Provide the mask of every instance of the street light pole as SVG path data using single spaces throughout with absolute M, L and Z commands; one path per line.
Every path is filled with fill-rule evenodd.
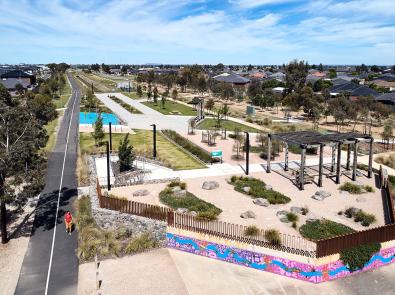
M 110 150 L 112 153 L 112 124 L 113 123 L 109 122 L 109 134 L 110 146 Z
M 246 167 L 245 174 L 248 175 L 249 173 L 249 154 L 250 148 L 249 133 L 247 132 L 245 132 L 246 136 L 246 145 L 245 143 L 246 149 Z
M 156 144 L 156 124 L 152 124 L 151 126 L 153 126 L 153 157 L 155 160 L 157 155 Z
M 110 175 L 110 158 L 109 147 L 109 143 L 110 142 L 106 141 L 106 145 L 107 161 L 107 188 L 109 192 L 111 190 Z

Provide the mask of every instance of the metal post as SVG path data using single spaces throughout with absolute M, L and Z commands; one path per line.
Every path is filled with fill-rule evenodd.
M 284 170 L 287 171 L 288 171 L 289 154 L 288 151 L 288 145 L 289 144 L 285 143 L 285 161 Z
M 322 183 L 323 167 L 323 154 L 324 144 L 320 144 L 319 153 L 319 173 L 318 186 L 321 187 L 322 187 Z
M 355 181 L 356 179 L 357 163 L 357 152 L 358 144 L 358 140 L 356 140 L 354 144 L 354 149 L 353 153 L 354 151 L 353 163 L 352 180 Z
M 152 124 L 151 126 L 153 126 L 153 157 L 155 160 L 157 156 L 156 143 L 156 124 Z
M 346 169 L 349 170 L 350 170 L 350 160 L 351 152 L 351 148 L 350 144 L 347 144 L 347 156 Z
M 93 94 L 94 92 L 94 90 L 93 83 L 91 83 L 91 90 Z
M 302 149 L 301 154 L 301 160 L 300 169 L 299 178 L 300 190 L 304 190 L 304 176 L 305 160 L 306 148 L 305 146 L 301 146 Z
M 112 153 L 112 124 L 113 123 L 109 122 L 109 134 L 110 146 L 110 150 Z
M 373 145 L 374 141 L 373 136 L 370 141 L 369 148 L 369 155 L 368 172 L 368 178 L 371 178 L 372 176 L 372 169 L 373 153 Z
M 110 142 L 106 141 L 106 145 L 107 161 L 107 188 L 109 192 L 111 190 L 110 175 L 110 158 L 109 147 L 109 143 Z
M 267 167 L 266 172 L 269 173 L 271 172 L 270 162 L 271 160 L 271 134 L 268 134 L 268 139 L 267 156 Z
M 246 167 L 245 174 L 248 175 L 249 173 L 249 152 L 250 148 L 249 133 L 247 132 L 245 132 L 246 136 L 246 145 L 245 143 L 246 147 Z
M 340 180 L 341 164 L 341 144 L 339 141 L 338 145 L 337 160 L 337 161 L 336 180 L 336 184 L 340 184 Z
M 128 86 L 129 94 L 131 91 L 130 80 L 129 82 L 128 80 L 129 84 L 129 88 Z

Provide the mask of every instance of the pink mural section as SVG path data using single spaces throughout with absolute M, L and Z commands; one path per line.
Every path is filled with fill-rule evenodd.
M 272 256 L 236 248 L 214 243 L 172 234 L 167 232 L 167 245 L 168 247 L 195 254 L 253 268 L 261 271 L 265 271 L 313 283 L 321 283 L 327 281 L 345 277 L 376 268 L 389 264 L 395 261 L 395 247 L 383 250 L 373 256 L 363 269 L 351 273 L 346 266 L 339 261 L 319 266 L 312 265 Z

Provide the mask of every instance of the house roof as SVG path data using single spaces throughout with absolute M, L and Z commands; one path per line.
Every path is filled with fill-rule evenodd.
M 395 82 L 395 75 L 390 73 L 385 73 L 387 74 L 384 74 L 379 77 L 378 76 L 378 80 L 381 80 L 389 82 Z
M 1 79 L 0 82 L 1 83 L 8 89 L 15 89 L 15 87 L 18 83 L 22 85 L 25 89 L 26 88 L 31 85 L 29 84 L 31 83 L 24 81 L 26 80 L 22 80 L 15 78 L 10 78 L 6 79 Z
M 332 86 L 330 90 L 331 93 L 348 93 L 352 96 L 372 96 L 376 97 L 380 94 L 375 90 L 370 88 L 364 85 L 357 84 L 352 82 L 348 82 L 348 83 L 337 85 Z
M 30 78 L 33 76 L 23 71 L 19 70 L 10 70 L 12 71 L 8 71 L 1 75 L 0 78 Z
M 246 78 L 243 77 L 232 72 L 227 72 L 213 77 L 214 80 L 227 83 L 242 84 L 246 84 L 250 82 L 250 79 Z
M 391 102 L 395 104 L 395 92 L 391 92 L 389 93 L 385 93 L 377 97 L 376 96 L 376 101 L 385 102 L 383 101 L 387 102 Z
M 336 78 L 332 80 L 331 81 L 334 87 L 335 86 L 341 85 L 346 84 L 350 82 L 346 80 L 341 78 Z

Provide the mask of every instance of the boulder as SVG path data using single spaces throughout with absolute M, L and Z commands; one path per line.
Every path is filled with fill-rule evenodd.
M 248 218 L 256 218 L 256 214 L 252 211 L 251 210 L 241 213 L 240 217 L 243 218 L 247 219 Z
M 280 210 L 282 211 L 277 211 L 276 216 L 281 217 L 279 218 L 286 216 L 289 212 L 285 210 Z
M 219 183 L 215 181 L 204 181 L 202 187 L 202 189 L 208 190 L 212 190 L 219 187 Z
M 145 196 L 149 195 L 149 191 L 146 189 L 138 189 L 140 190 L 134 191 L 132 195 L 135 196 Z
M 363 173 L 361 171 L 357 170 L 356 172 L 356 176 L 359 177 L 363 176 Z
M 186 208 L 179 208 L 175 211 L 177 212 L 175 213 L 184 214 L 188 213 L 189 210 Z
M 186 190 L 178 190 L 174 192 L 174 196 L 180 198 L 185 197 L 187 192 Z
M 193 211 L 190 211 L 188 214 L 194 217 L 196 217 L 198 215 L 197 212 Z
M 321 191 L 317 191 L 315 194 L 315 195 L 319 195 L 323 197 L 324 198 L 330 197 L 331 195 L 331 193 L 326 191 L 320 190 Z
M 273 187 L 270 185 L 266 185 L 265 188 L 267 190 L 273 190 Z
M 242 190 L 246 193 L 248 194 L 250 192 L 251 188 L 247 186 L 245 187 L 243 187 Z
M 310 223 L 318 221 L 320 219 L 314 218 L 308 218 L 307 220 L 306 218 L 306 223 Z
M 302 214 L 303 213 L 303 209 L 302 207 L 298 207 L 292 206 L 294 207 L 290 207 L 292 208 L 290 209 L 292 213 L 298 214 Z
M 289 223 L 290 222 L 288 218 L 285 216 L 284 216 L 280 218 L 280 221 L 284 223 Z
M 260 206 L 268 207 L 269 205 L 270 204 L 268 200 L 263 198 L 257 198 L 253 200 L 253 203 Z
M 353 207 L 349 208 L 351 215 L 354 216 L 360 211 L 361 211 L 361 209 Z
M 175 186 L 172 188 L 172 192 L 176 192 L 181 191 L 181 188 L 179 186 Z
M 315 195 L 312 196 L 312 198 L 318 201 L 323 201 L 325 198 L 323 196 L 315 194 Z

